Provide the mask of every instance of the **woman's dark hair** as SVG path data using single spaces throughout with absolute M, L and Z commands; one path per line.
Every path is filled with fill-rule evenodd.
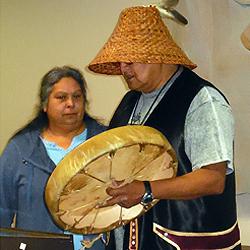
M 41 82 L 39 94 L 39 103 L 37 107 L 37 112 L 35 118 L 24 128 L 33 129 L 38 129 L 36 128 L 42 129 L 48 126 L 48 120 L 47 113 L 43 111 L 44 107 L 46 107 L 48 100 L 50 94 L 54 85 L 59 82 L 62 78 L 66 77 L 70 77 L 74 79 L 79 85 L 81 89 L 83 96 L 84 107 L 87 107 L 88 103 L 86 94 L 87 86 L 86 81 L 83 76 L 83 75 L 80 70 L 77 69 L 69 66 L 63 66 L 61 67 L 55 67 L 45 74 L 41 80 Z M 85 112 L 84 119 L 89 117 L 89 116 L 85 110 Z
M 39 95 L 40 99 L 40 103 L 38 108 L 38 112 L 42 111 L 45 106 L 47 105 L 48 99 L 54 85 L 55 84 L 65 77 L 70 77 L 74 79 L 79 85 L 82 91 L 83 96 L 84 104 L 87 104 L 86 91 L 86 82 L 81 72 L 77 69 L 68 66 L 64 66 L 62 67 L 56 67 L 52 69 L 47 73 L 44 75 L 41 81 L 40 91 Z

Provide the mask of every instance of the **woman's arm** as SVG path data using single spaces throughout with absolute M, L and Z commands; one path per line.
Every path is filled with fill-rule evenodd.
M 17 148 L 14 142 L 10 141 L 3 152 L 0 159 L 0 227 L 10 227 L 13 220 L 14 215 L 17 210 L 17 203 L 16 198 L 17 188 L 14 180 L 15 178 L 15 174 L 17 171 L 17 166 L 18 162 L 20 162 Z

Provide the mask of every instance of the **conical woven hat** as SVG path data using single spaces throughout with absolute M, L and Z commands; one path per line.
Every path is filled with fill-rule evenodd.
M 174 41 L 162 20 L 159 12 L 156 7 L 146 7 L 140 6 L 124 9 L 121 13 L 118 22 L 111 36 L 104 46 L 97 55 L 88 67 L 92 71 L 98 73 L 112 75 L 121 75 L 120 62 L 125 62 L 129 63 L 133 62 L 144 63 L 153 63 L 176 64 L 180 64 L 193 69 L 197 66 L 192 63 L 182 50 Z

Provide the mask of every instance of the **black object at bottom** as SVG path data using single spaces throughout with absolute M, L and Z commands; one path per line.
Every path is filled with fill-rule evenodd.
M 72 235 L 58 234 L 47 233 L 41 232 L 28 231 L 13 229 L 8 229 L 0 228 L 0 249 L 3 250 L 53 250 L 57 249 L 64 250 L 73 250 L 73 239 Z

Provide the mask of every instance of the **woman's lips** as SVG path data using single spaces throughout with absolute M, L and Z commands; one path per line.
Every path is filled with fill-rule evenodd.
M 77 113 L 65 113 L 62 115 L 68 116 L 77 115 Z

